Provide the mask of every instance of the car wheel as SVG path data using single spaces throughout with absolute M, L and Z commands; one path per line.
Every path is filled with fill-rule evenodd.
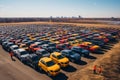
M 35 70 L 35 65 L 33 65 L 32 66 Z
M 42 72 L 42 68 L 40 67 L 37 69 L 41 72 Z
M 47 74 L 48 76 L 52 76 L 51 75 L 48 71 Z
M 71 62 L 75 62 L 72 58 L 71 61 Z

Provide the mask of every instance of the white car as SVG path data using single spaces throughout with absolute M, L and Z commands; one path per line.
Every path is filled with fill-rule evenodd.
M 20 59 L 21 62 L 25 63 L 27 59 L 27 58 L 29 55 L 29 53 L 24 49 L 18 49 L 16 52 L 16 56 L 19 60 Z

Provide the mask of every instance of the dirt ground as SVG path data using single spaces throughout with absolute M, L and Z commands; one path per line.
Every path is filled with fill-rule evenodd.
M 72 75 L 70 79 L 68 80 L 120 80 L 120 61 L 119 63 L 120 59 L 120 49 L 119 51 L 120 47 L 120 42 L 116 44 L 112 47 L 113 48 L 107 51 L 109 52 L 107 52 L 103 55 L 100 57 L 95 61 L 88 66 L 83 68 L 84 69 L 79 70 L 76 74 Z M 93 67 L 94 65 L 101 66 L 102 66 L 103 71 L 102 74 L 93 74 Z
M 111 47 L 110 50 L 105 50 L 104 54 L 95 54 L 91 53 L 90 56 L 91 57 L 83 58 L 82 57 L 82 61 L 77 63 L 71 63 L 70 61 L 70 66 L 66 67 L 68 68 L 61 69 L 61 73 L 58 76 L 54 77 L 48 77 L 44 72 L 42 73 L 36 71 L 30 67 L 23 64 L 17 59 L 15 57 L 15 61 L 13 61 L 11 60 L 9 55 L 8 52 L 4 51 L 0 45 L 0 76 L 1 80 L 68 80 L 66 79 L 71 80 L 120 80 L 120 49 L 120 42 L 117 42 L 119 43 L 108 45 Z M 98 65 L 102 65 L 103 67 L 103 75 L 93 74 L 92 69 L 94 64 Z M 73 25 L 79 25 L 77 26 L 83 25 L 87 27 L 91 25 L 91 27 L 95 25 L 101 27 L 99 23 L 99 25 L 93 24 L 79 24 L 69 23 Z M 29 23 L 14 23 L 17 24 L 46 24 L 46 22 L 35 22 L 31 23 L 27 22 Z M 69 24 L 67 23 L 49 23 L 52 24 Z M 111 27 L 116 26 L 118 29 L 120 26 L 118 25 L 111 25 Z M 8 25 L 12 24 L 13 26 L 13 23 L 9 23 L 11 24 L 0 24 L 1 25 Z M 110 27 L 110 25 L 104 25 L 104 27 Z

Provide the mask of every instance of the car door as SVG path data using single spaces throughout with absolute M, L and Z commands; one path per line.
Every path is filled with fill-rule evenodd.
M 45 71 L 47 72 L 47 68 L 46 64 L 42 59 L 41 62 L 41 68 Z
M 52 53 L 52 58 L 56 64 L 57 62 L 58 64 L 58 60 L 57 57 L 53 54 Z

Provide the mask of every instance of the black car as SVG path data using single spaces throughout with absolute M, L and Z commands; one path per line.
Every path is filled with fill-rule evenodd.
M 1 43 L 3 49 L 6 49 L 6 46 L 8 42 L 6 41 L 5 41 Z
M 46 49 L 49 53 L 58 52 L 60 51 L 55 47 L 49 47 Z
M 62 49 L 61 54 L 69 58 L 71 60 L 69 61 L 75 62 L 81 60 L 81 55 L 77 53 L 72 51 L 73 50 L 63 50 Z
M 10 47 L 15 44 L 11 42 L 8 42 L 5 46 L 5 50 L 9 52 L 10 51 Z
M 38 55 L 34 54 L 29 54 L 31 55 L 27 56 L 26 60 L 27 58 L 26 63 L 26 64 L 30 66 L 35 69 L 39 68 L 38 67 L 38 63 L 39 59 L 40 59 Z
M 49 43 L 48 45 L 51 47 L 56 47 L 56 44 L 54 43 Z

